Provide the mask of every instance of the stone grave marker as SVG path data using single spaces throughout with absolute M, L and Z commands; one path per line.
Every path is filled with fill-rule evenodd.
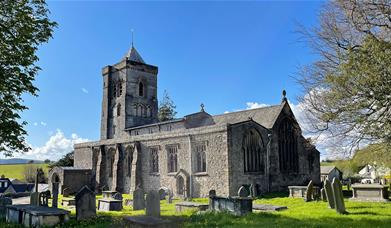
M 122 194 L 118 192 L 113 195 L 113 199 L 118 200 L 123 200 Z
M 52 207 L 53 207 L 57 208 L 58 206 L 58 199 L 59 187 L 59 183 L 53 183 L 52 186 L 52 196 L 53 194 L 52 201 Z
M 167 203 L 170 204 L 172 203 L 173 197 L 173 192 L 169 189 L 168 188 L 167 197 Z
M 162 187 L 162 188 L 159 189 L 159 192 L 160 200 L 164 200 L 168 194 L 167 193 L 167 188 Z
M 342 185 L 338 178 L 333 178 L 332 187 L 334 198 L 334 202 L 336 211 L 341 214 L 345 214 L 346 212 L 342 190 Z
M 96 196 L 94 192 L 86 186 L 85 186 L 76 194 L 75 198 L 76 210 L 76 219 L 79 220 L 88 219 L 88 218 L 96 216 Z
M 330 181 L 327 178 L 324 182 L 324 187 L 328 203 L 329 203 L 329 207 L 333 209 L 335 208 L 334 198 L 334 194 L 332 189 Z
M 304 201 L 307 202 L 312 201 L 313 191 L 313 184 L 312 180 L 311 180 L 308 185 L 306 191 L 306 192 L 304 196 Z
M 255 195 L 255 186 L 252 184 L 250 184 L 249 188 L 250 192 L 249 196 L 250 194 L 250 197 L 253 197 L 254 199 Z
M 322 188 L 321 191 L 321 199 L 325 202 L 327 202 L 327 198 L 325 188 Z
M 133 210 L 141 210 L 145 208 L 145 198 L 143 189 L 142 189 L 138 187 L 134 190 L 133 195 Z
M 160 197 L 159 192 L 155 190 L 150 190 L 146 196 L 146 215 L 148 216 L 159 217 L 160 215 Z
M 38 205 L 41 206 L 48 207 L 48 203 L 50 196 L 51 195 L 49 190 L 46 191 L 42 192 L 40 192 L 38 193 L 39 203 Z
M 249 192 L 245 186 L 241 186 L 238 191 L 238 196 L 241 197 L 248 197 L 250 193 Z
M 39 200 L 39 194 L 41 193 L 37 192 L 32 192 L 30 195 L 30 205 L 37 206 L 39 206 L 40 205 Z
M 12 205 L 12 199 L 8 197 L 0 196 L 0 219 L 5 218 L 6 216 L 6 206 L 8 205 Z
M 213 197 L 216 196 L 216 191 L 213 189 L 209 191 L 209 197 Z

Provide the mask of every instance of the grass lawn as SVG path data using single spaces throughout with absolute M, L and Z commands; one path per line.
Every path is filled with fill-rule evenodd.
M 3 164 L 5 165 L 0 165 L 0 175 L 5 175 L 5 177 L 10 178 L 15 178 L 21 180 L 25 179 L 24 178 L 24 171 L 26 166 L 28 165 L 32 165 L 34 168 L 35 169 L 39 167 L 42 167 L 46 175 L 47 175 L 48 171 L 48 164 Z
M 378 203 L 352 202 L 345 199 L 346 208 L 349 213 L 345 215 L 339 215 L 333 210 L 328 208 L 327 202 L 304 202 L 303 199 L 291 198 L 286 197 L 280 194 L 273 194 L 260 199 L 255 200 L 255 203 L 287 206 L 288 210 L 277 212 L 257 212 L 241 217 L 235 216 L 225 213 L 196 213 L 193 211 L 187 211 L 183 213 L 179 213 L 175 212 L 175 203 L 180 201 L 175 199 L 173 204 L 167 204 L 166 201 L 161 201 L 161 211 L 162 217 L 168 219 L 176 221 L 180 226 L 189 227 L 391 227 L 391 203 Z M 145 210 L 133 211 L 130 206 L 125 206 L 121 212 L 102 212 L 98 211 L 98 217 L 90 220 L 79 222 L 74 219 L 75 213 L 74 209 L 71 210 L 71 221 L 60 227 L 123 227 L 122 220 L 122 216 L 135 215 L 145 215 Z M 21 227 L 21 226 L 5 224 L 0 222 L 0 227 Z M 192 200 L 198 202 L 208 202 L 206 198 Z M 124 199 L 131 197 L 128 195 L 124 195 Z M 99 195 L 97 199 L 103 197 Z M 61 203 L 61 195 L 59 201 Z

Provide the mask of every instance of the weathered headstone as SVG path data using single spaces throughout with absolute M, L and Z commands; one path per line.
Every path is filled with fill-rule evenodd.
M 39 206 L 40 205 L 39 196 L 40 193 L 38 192 L 32 192 L 30 195 L 30 205 L 37 206 Z
M 113 195 L 113 199 L 118 200 L 123 200 L 122 194 L 118 192 Z
M 143 189 L 142 189 L 138 187 L 134 190 L 133 195 L 133 210 L 141 210 L 145 208 L 145 198 Z
M 79 220 L 88 219 L 88 218 L 96 216 L 96 196 L 94 192 L 86 186 L 85 186 L 76 194 L 75 198 L 76 210 L 76 219 Z
M 325 188 L 322 188 L 321 191 L 321 199 L 325 202 L 327 202 L 327 198 Z
M 244 186 L 241 186 L 238 191 L 238 196 L 241 197 L 248 197 L 250 193 L 249 193 L 248 189 Z
M 213 197 L 216 196 L 216 191 L 213 189 L 209 191 L 209 197 Z
M 51 195 L 49 190 L 43 192 L 39 192 L 38 196 L 39 198 L 39 206 L 43 206 L 48 207 L 48 204 L 50 196 Z
M 168 189 L 163 187 L 159 189 L 159 192 L 160 200 L 164 200 L 168 194 L 167 195 L 167 191 Z
M 338 178 L 333 178 L 332 187 L 332 188 L 334 195 L 334 202 L 336 211 L 341 214 L 345 214 L 346 212 L 343 195 L 342 190 L 342 185 Z
M 5 217 L 6 215 L 6 206 L 8 205 L 12 205 L 12 199 L 8 197 L 0 196 L 0 219 Z
M 169 189 L 168 188 L 167 197 L 167 203 L 170 204 L 172 203 L 173 197 L 173 192 Z
M 57 182 L 55 183 L 53 183 L 52 186 L 52 196 L 53 194 L 52 201 L 52 207 L 53 207 L 57 208 L 58 206 L 58 199 L 59 187 L 59 183 Z
M 250 192 L 250 197 L 253 197 L 254 199 L 255 195 L 255 185 L 251 184 L 250 184 L 249 188 Z
M 150 190 L 146 196 L 146 215 L 148 216 L 159 217 L 160 215 L 160 197 L 159 192 L 155 190 Z
M 313 193 L 313 184 L 312 180 L 311 180 L 308 185 L 306 191 L 306 192 L 304 196 L 304 201 L 307 202 L 312 201 L 313 197 L 312 199 Z
M 333 209 L 335 208 L 334 198 L 334 194 L 332 189 L 330 181 L 327 178 L 324 182 L 324 187 L 328 203 L 329 203 L 329 207 Z

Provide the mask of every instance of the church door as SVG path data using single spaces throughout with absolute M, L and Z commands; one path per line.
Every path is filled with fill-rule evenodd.
M 178 176 L 177 179 L 176 183 L 177 185 L 177 194 L 181 196 L 184 196 L 185 191 L 185 187 L 184 180 L 182 176 Z

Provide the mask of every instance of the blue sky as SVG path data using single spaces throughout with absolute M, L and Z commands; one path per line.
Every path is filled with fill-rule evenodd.
M 69 148 L 69 144 L 87 139 L 96 141 L 99 137 L 102 91 L 102 81 L 101 70 L 104 66 L 117 63 L 124 55 L 131 45 L 131 29 L 134 29 L 134 45 L 146 62 L 159 67 L 158 83 L 160 96 L 166 88 L 177 107 L 179 117 L 199 110 L 200 103 L 204 103 L 207 112 L 215 114 L 247 108 L 249 102 L 264 104 L 275 104 L 281 102 L 281 90 L 286 89 L 291 103 L 296 104 L 296 98 L 301 92 L 293 77 L 297 71 L 298 66 L 313 61 L 315 57 L 305 43 L 300 42 L 300 35 L 296 32 L 299 23 L 308 27 L 318 24 L 317 16 L 322 3 L 310 1 L 258 2 L 85 2 L 56 2 L 48 2 L 51 18 L 60 24 L 55 30 L 53 39 L 39 49 L 39 64 L 42 69 L 38 76 L 35 84 L 40 90 L 38 97 L 25 96 L 25 103 L 31 108 L 21 116 L 29 122 L 27 139 L 34 149 L 41 148 L 33 156 L 41 158 L 52 156 L 50 151 L 58 149 L 58 156 Z M 59 137 L 52 146 L 53 137 Z M 43 156 L 36 156 L 42 152 Z

